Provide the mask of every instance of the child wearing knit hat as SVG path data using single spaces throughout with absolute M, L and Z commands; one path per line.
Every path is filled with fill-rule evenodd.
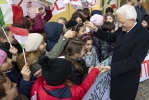
M 143 27 L 145 27 L 148 31 L 149 29 L 149 15 L 145 15 L 142 21 L 142 23 Z
M 102 18 L 104 17 L 98 14 L 94 14 L 90 19 L 90 23 L 91 22 L 95 25 L 99 27 L 101 27 L 103 25 L 103 21 L 104 19 Z
M 44 39 L 42 35 L 38 33 L 30 33 L 28 37 L 28 39 L 25 45 L 25 50 L 26 60 L 32 73 L 34 73 L 42 68 L 41 67 L 38 63 L 37 60 L 40 54 L 41 55 L 45 55 L 45 53 L 48 57 L 53 58 L 55 58 L 59 56 L 62 52 L 68 40 L 68 38 L 71 38 L 75 36 L 75 32 L 73 31 L 67 31 L 64 35 L 60 36 L 60 37 L 57 43 L 55 43 L 55 45 L 52 49 L 52 50 L 46 53 L 46 42 L 45 44 Z M 23 65 L 25 64 L 24 59 L 23 53 L 19 55 L 18 58 L 18 64 L 19 70 L 21 70 Z
M 56 58 L 50 59 L 50 58 L 45 56 L 41 56 L 40 58 L 39 56 L 39 63 L 42 67 L 42 76 L 39 77 L 36 81 L 32 87 L 31 92 L 31 96 L 34 96 L 34 93 L 37 92 L 37 95 L 36 93 L 37 100 L 47 100 L 45 99 L 54 100 L 82 100 L 84 96 L 87 92 L 93 83 L 100 71 L 99 67 L 95 67 L 90 70 L 88 75 L 87 76 L 84 80 L 82 84 L 78 85 L 76 85 L 70 86 L 65 84 L 65 83 L 69 77 L 72 69 L 71 68 L 71 62 L 68 61 L 64 59 L 60 58 Z

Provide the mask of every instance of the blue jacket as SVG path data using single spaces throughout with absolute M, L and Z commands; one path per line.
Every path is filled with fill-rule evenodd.
M 144 7 L 145 6 L 141 6 L 139 9 L 139 6 L 137 6 L 135 7 L 137 14 L 137 19 L 138 21 L 142 21 L 143 18 L 146 13 L 146 11 Z
M 35 80 L 35 79 L 32 75 L 31 79 L 30 81 L 26 81 L 22 79 L 22 76 L 20 72 L 18 71 L 16 65 L 17 67 L 17 63 L 16 62 L 12 62 L 12 63 L 14 67 L 10 70 L 6 72 L 5 73 L 9 79 L 13 82 L 17 84 L 17 87 L 19 94 L 23 94 L 27 96 L 28 98 L 30 93 L 31 92 L 29 92 L 33 83 L 33 81 L 31 81 L 31 80 Z
M 49 22 L 44 26 L 44 30 L 47 37 L 47 51 L 51 51 L 52 49 L 58 41 L 62 32 L 63 32 L 63 25 L 56 22 Z

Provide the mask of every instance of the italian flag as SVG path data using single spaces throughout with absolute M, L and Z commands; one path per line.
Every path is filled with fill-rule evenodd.
M 24 23 L 23 12 L 22 7 L 21 7 L 17 5 L 4 4 L 0 4 L 0 26 L 7 25 L 5 24 L 9 25 L 14 23 L 15 24 L 20 24 Z
M 26 29 L 15 27 L 9 26 L 10 31 L 12 32 L 15 38 L 20 44 L 22 48 L 24 48 L 27 40 L 28 38 L 28 30 Z
M 108 0 L 107 4 L 108 4 L 109 6 L 110 4 L 113 9 L 116 8 L 115 0 Z

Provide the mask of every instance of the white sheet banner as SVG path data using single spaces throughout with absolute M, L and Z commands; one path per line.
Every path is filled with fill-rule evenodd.
M 149 55 L 147 55 L 145 59 L 141 65 L 141 69 L 140 78 L 140 82 L 141 82 L 149 78 Z
M 52 7 L 51 5 L 51 10 L 53 15 L 55 15 L 62 12 L 66 10 L 66 6 L 63 2 L 65 1 L 63 0 L 56 0 L 53 5 Z
M 82 7 L 82 1 L 80 0 L 64 0 L 64 3 L 67 3 L 80 6 Z
M 43 6 L 43 4 L 39 2 L 32 0 L 6 0 L 7 2 L 7 4 L 13 4 L 20 5 L 23 9 L 24 16 L 27 16 L 27 7 L 26 6 L 28 2 L 31 2 L 32 4 L 32 6 Z M 55 15 L 62 12 L 66 10 L 66 5 L 64 4 L 64 0 L 46 0 L 49 1 L 54 2 L 52 6 L 50 6 L 51 8 L 52 14 Z
M 83 99 L 84 100 L 111 100 L 109 99 L 110 95 L 110 83 L 111 77 L 110 72 L 105 72 L 107 73 L 99 74 L 96 79 L 96 80 L 89 90 L 85 95 Z M 111 58 L 113 57 L 110 57 L 104 61 L 99 65 L 104 66 L 110 65 L 111 61 Z

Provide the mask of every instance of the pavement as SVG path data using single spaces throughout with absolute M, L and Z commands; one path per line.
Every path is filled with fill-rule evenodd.
M 135 100 L 149 100 L 149 79 L 148 79 L 144 81 L 139 84 L 139 86 L 136 98 Z

